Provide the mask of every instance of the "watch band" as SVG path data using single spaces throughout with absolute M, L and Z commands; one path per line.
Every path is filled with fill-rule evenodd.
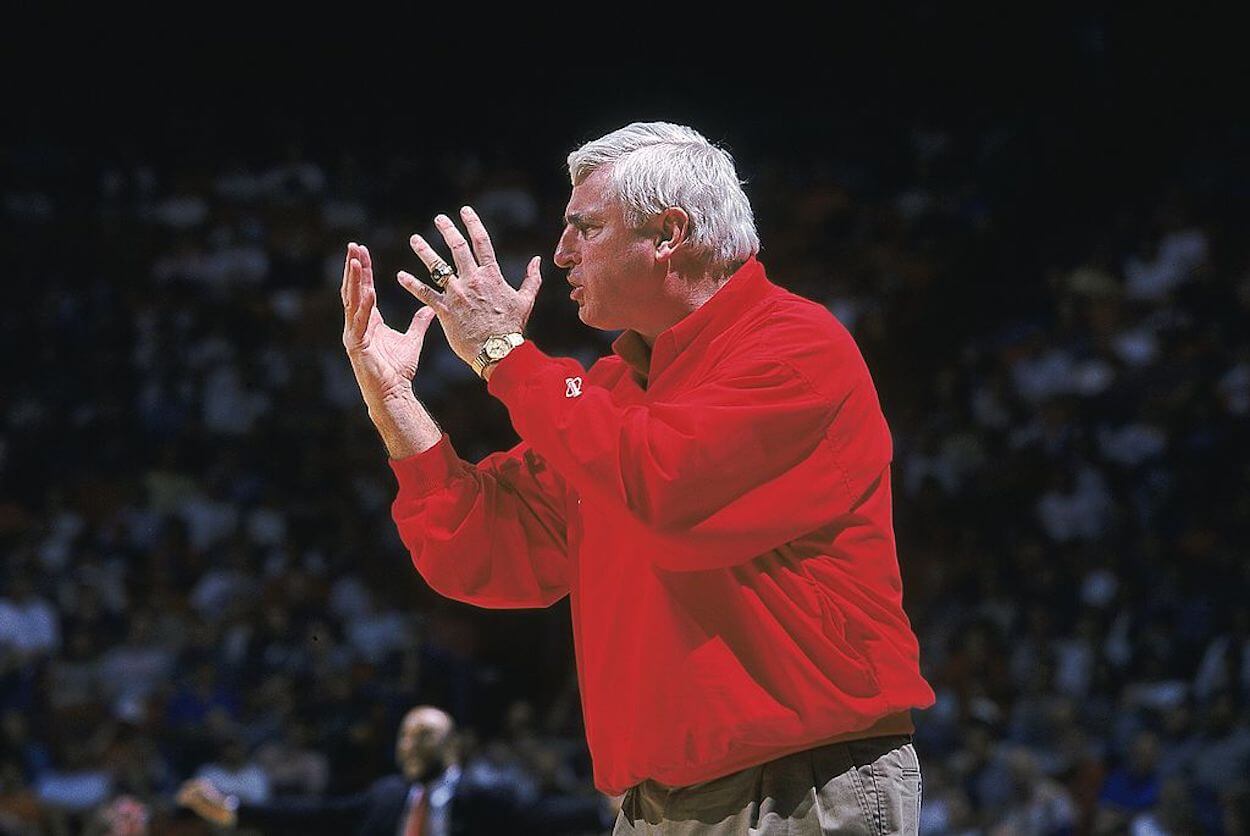
M 471 365 L 477 375 L 481 378 L 486 367 L 500 361 L 525 340 L 524 336 L 519 332 L 512 332 L 507 334 L 493 335 L 487 338 L 478 354 L 473 360 Z

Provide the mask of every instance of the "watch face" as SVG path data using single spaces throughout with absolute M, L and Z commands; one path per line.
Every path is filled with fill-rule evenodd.
M 484 343 L 484 350 L 488 358 L 495 360 L 500 359 L 507 354 L 511 346 L 509 342 L 505 339 L 500 337 L 491 337 Z

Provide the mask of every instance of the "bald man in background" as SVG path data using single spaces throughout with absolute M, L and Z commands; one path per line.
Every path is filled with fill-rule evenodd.
M 185 782 L 178 794 L 178 801 L 208 821 L 222 826 L 254 828 L 266 833 L 353 834 L 360 836 L 391 836 L 413 834 L 424 836 L 464 832 L 452 824 L 452 807 L 460 777 L 458 745 L 454 722 L 449 714 L 435 707 L 424 705 L 410 709 L 401 723 L 396 744 L 396 760 L 401 772 L 377 779 L 367 790 L 352 795 L 328 798 L 285 799 L 263 804 L 240 803 L 236 797 L 224 794 L 204 778 Z
M 178 801 L 215 825 L 254 829 L 267 834 L 355 834 L 359 836 L 472 836 L 503 833 L 577 833 L 599 827 L 608 828 L 616 812 L 608 799 L 546 797 L 529 806 L 520 806 L 514 797 L 462 780 L 460 741 L 453 718 L 441 709 L 426 704 L 411 709 L 402 720 L 396 742 L 396 761 L 401 773 L 383 776 L 362 793 L 330 798 L 284 799 L 264 804 L 249 804 L 223 793 L 204 778 L 185 782 L 177 795 Z

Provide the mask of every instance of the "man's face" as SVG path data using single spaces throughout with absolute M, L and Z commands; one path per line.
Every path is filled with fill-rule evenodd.
M 586 324 L 602 330 L 630 328 L 649 334 L 648 320 L 662 291 L 667 266 L 656 260 L 656 231 L 649 226 L 636 230 L 627 227 L 622 209 L 611 187 L 608 168 L 598 168 L 573 189 L 565 213 L 565 225 L 553 257 L 557 266 L 569 270 L 568 282 L 575 287 L 571 295 L 577 303 L 579 318 Z
M 447 714 L 431 707 L 419 707 L 409 712 L 402 722 L 396 744 L 396 761 L 407 778 L 414 779 L 420 776 L 430 764 L 445 761 L 450 743 L 453 722 Z

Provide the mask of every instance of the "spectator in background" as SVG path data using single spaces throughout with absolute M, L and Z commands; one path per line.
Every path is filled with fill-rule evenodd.
M 1070 836 L 1076 832 L 1077 814 L 1070 794 L 1062 785 L 1042 774 L 1032 753 L 1025 747 L 1014 747 L 1007 751 L 1005 758 L 1010 794 L 1006 807 L 989 830 L 989 836 Z
M 205 782 L 227 797 L 235 799 L 234 804 L 244 803 L 252 805 L 261 805 L 271 799 L 271 789 L 268 775 L 258 763 L 249 758 L 242 738 L 233 733 L 220 744 L 221 757 L 218 761 L 205 764 L 197 771 L 196 779 Z
M 1157 735 L 1149 731 L 1142 731 L 1134 738 L 1126 761 L 1107 775 L 1098 799 L 1103 813 L 1100 817 L 1100 829 L 1120 826 L 1156 806 L 1160 797 L 1161 779 L 1158 770 L 1159 744 Z
M 12 581 L 7 594 L 0 598 L 0 652 L 9 647 L 21 657 L 44 656 L 52 654 L 59 649 L 61 640 L 60 625 L 57 612 L 47 600 L 36 594 L 33 579 L 27 572 L 21 572 Z
M 58 748 L 58 756 L 52 765 L 41 771 L 35 782 L 37 797 L 52 819 L 64 827 L 69 822 L 81 823 L 91 811 L 108 800 L 114 788 L 114 777 L 105 769 L 93 742 L 68 735 Z
M 452 803 L 459 787 L 460 770 L 454 722 L 448 714 L 431 706 L 418 706 L 409 711 L 401 724 L 394 751 L 401 773 L 380 778 L 368 790 L 354 795 L 328 798 L 282 799 L 269 802 L 267 778 L 264 797 L 243 797 L 206 776 L 182 785 L 177 800 L 207 820 L 224 826 L 253 826 L 270 833 L 315 834 L 373 834 L 389 836 L 407 832 L 411 821 L 413 828 L 423 825 L 425 833 L 451 833 Z
M 1231 691 L 1244 703 L 1250 702 L 1250 607 L 1242 603 L 1231 612 L 1229 629 L 1212 639 L 1206 648 L 1195 676 L 1194 693 L 1196 700 L 1209 700 L 1222 691 Z
M 150 811 L 142 802 L 132 796 L 119 796 L 102 808 L 90 822 L 84 832 L 85 836 L 145 836 L 149 833 Z
M 1232 789 L 1241 779 L 1250 774 L 1250 721 L 1243 707 L 1239 706 L 1230 692 L 1220 692 L 1206 707 L 1203 726 L 1196 736 L 1200 743 L 1188 765 L 1188 773 L 1191 779 L 1199 814 L 1205 816 L 1217 807 L 1220 796 Z
M 316 748 L 311 730 L 306 722 L 294 719 L 282 728 L 277 739 L 261 745 L 256 752 L 256 761 L 264 769 L 276 796 L 320 796 L 329 784 L 330 766 L 328 757 Z
M 99 675 L 103 692 L 116 716 L 123 716 L 145 702 L 160 687 L 168 683 L 177 659 L 176 650 L 168 646 L 157 637 L 153 614 L 150 610 L 134 613 L 129 623 L 126 640 L 106 651 L 100 661 Z
M 1161 785 L 1159 803 L 1153 808 L 1134 817 L 1129 827 L 1130 836 L 1176 836 L 1180 834 L 1196 834 L 1204 832 L 1204 827 L 1196 811 L 1192 795 L 1186 783 L 1179 776 L 1165 780 Z M 1239 831 L 1228 831 L 1233 834 Z
M 10 833 L 20 836 L 38 833 L 43 811 L 38 796 L 28 779 L 15 749 L 8 748 L 9 741 L 5 740 L 5 746 L 0 748 L 0 833 Z
M 583 812 L 534 806 L 535 796 L 519 795 L 512 782 L 479 781 L 461 769 L 460 742 L 451 716 L 432 706 L 417 706 L 405 715 L 396 742 L 395 757 L 401 773 L 377 779 L 365 792 L 341 797 L 263 800 L 250 800 L 226 791 L 211 775 L 185 783 L 178 792 L 178 802 L 214 824 L 258 828 L 267 833 L 318 834 L 374 834 L 388 836 L 400 833 L 446 834 L 450 836 L 485 836 L 502 833 L 564 834 L 585 820 Z M 602 815 L 593 820 L 603 825 Z

